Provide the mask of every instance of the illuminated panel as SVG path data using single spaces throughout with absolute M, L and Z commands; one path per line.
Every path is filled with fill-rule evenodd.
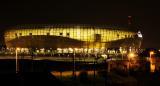
M 52 27 L 36 28 L 32 28 L 34 29 L 29 28 L 24 29 L 22 28 L 18 30 L 18 29 L 13 30 L 9 30 L 6 32 L 5 33 L 5 41 L 6 43 L 9 42 L 9 41 L 21 36 L 37 35 L 41 35 L 41 36 L 49 34 L 51 36 L 59 36 L 66 37 L 77 40 L 82 41 L 83 41 L 90 44 L 88 47 L 96 48 L 99 47 L 105 47 L 105 42 L 109 42 L 123 39 L 128 38 L 132 38 L 134 34 L 135 36 L 136 34 L 135 32 L 119 30 L 108 28 L 100 28 L 94 27 L 96 28 L 90 27 L 85 27 L 77 26 L 75 27 Z M 95 42 L 96 34 L 98 34 L 96 35 L 100 37 L 97 39 L 101 40 L 96 42 L 98 43 L 93 43 Z
M 81 28 L 74 29 L 70 29 L 69 32 L 67 28 L 62 29 L 64 28 L 59 29 L 59 28 L 56 29 L 52 28 L 51 31 L 52 32 L 51 35 L 59 36 L 61 32 L 62 34 L 62 36 L 66 37 L 66 34 L 69 33 L 70 38 L 71 38 L 84 41 L 89 41 L 93 42 L 94 40 L 94 35 L 96 34 L 100 34 L 102 38 L 102 40 L 101 38 L 102 42 L 106 42 L 120 39 L 123 39 L 127 37 L 132 37 L 130 36 L 136 34 L 134 33 L 128 32 L 130 33 L 123 31 L 118 31 L 118 32 L 114 30 L 110 30 L 106 29 L 107 30 L 101 29 L 96 29 L 95 31 L 92 29 L 79 29 Z M 16 30 L 5 33 L 5 37 L 10 38 L 8 39 L 12 39 L 16 38 L 15 34 L 17 33 L 18 38 L 20 36 L 19 34 L 19 33 L 23 34 L 21 36 L 28 36 L 30 32 L 31 33 L 33 34 L 31 35 L 48 35 L 46 34 L 51 32 L 50 31 L 49 29 L 29 29 L 25 30 Z M 117 38 L 117 33 L 120 36 L 118 37 Z

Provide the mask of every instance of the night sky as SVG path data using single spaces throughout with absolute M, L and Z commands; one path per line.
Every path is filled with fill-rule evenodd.
M 67 0 L 63 1 L 57 0 L 48 1 L 37 1 L 31 2 L 26 0 L 26 1 L 17 2 L 13 0 L 12 2 L 1 2 L 0 5 L 0 28 L 1 32 L 5 30 L 7 26 L 11 26 L 17 24 L 44 24 L 51 23 L 49 24 L 60 23 L 69 23 L 96 24 L 105 24 L 122 25 L 127 25 L 127 17 L 128 15 L 132 16 L 132 24 L 139 28 L 140 29 L 143 35 L 143 41 L 142 48 L 160 48 L 160 26 L 159 22 L 160 16 L 159 17 L 160 11 L 158 6 L 158 2 L 149 2 L 145 1 L 145 2 L 139 0 L 129 1 L 131 2 L 119 0 L 111 2 L 112 1 L 102 0 L 97 0 L 93 1 L 85 0 L 77 0 L 69 1 Z

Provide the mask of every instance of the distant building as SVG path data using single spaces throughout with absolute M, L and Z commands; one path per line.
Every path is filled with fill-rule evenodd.
M 134 31 L 129 28 L 112 26 L 102 25 L 97 25 L 77 24 L 65 24 L 41 25 L 23 24 L 25 25 L 19 25 L 15 27 L 13 27 L 7 30 L 4 34 L 6 47 L 9 49 L 21 48 L 23 50 L 29 51 L 29 49 L 33 49 L 37 52 L 49 52 L 53 51 L 57 53 L 74 53 L 72 52 L 79 53 L 93 53 L 97 52 L 99 53 L 104 52 L 109 53 L 113 53 L 117 52 L 111 49 L 118 49 L 120 53 L 121 52 L 128 52 L 135 51 L 140 48 L 142 37 L 142 35 L 140 31 Z

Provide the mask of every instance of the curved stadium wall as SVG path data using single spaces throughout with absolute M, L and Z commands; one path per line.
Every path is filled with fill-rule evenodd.
M 106 25 L 93 25 L 73 24 L 56 24 L 54 25 L 19 25 L 15 27 L 13 27 L 9 29 L 4 33 L 5 41 L 7 48 L 17 48 L 28 49 L 32 48 L 32 49 L 59 50 L 57 51 L 61 50 L 61 52 L 67 52 L 75 50 L 81 52 L 93 52 L 98 50 L 100 51 L 104 51 L 107 49 L 137 49 L 140 47 L 142 38 L 137 35 L 139 34 L 135 31 L 130 30 L 129 28 L 115 27 L 110 27 Z

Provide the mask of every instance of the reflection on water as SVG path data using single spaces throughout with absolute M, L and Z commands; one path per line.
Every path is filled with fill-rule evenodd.
M 156 67 L 154 63 L 150 63 L 150 72 L 155 72 Z
M 99 71 L 95 70 L 97 71 L 91 70 L 81 70 L 77 71 L 73 72 L 75 71 L 53 71 L 50 73 L 63 83 L 67 86 L 77 86 L 75 85 L 80 86 L 85 86 L 83 85 L 88 86 L 104 86 L 106 83 L 106 79 L 103 77 L 99 75 Z
M 155 72 L 156 66 L 156 59 L 152 57 L 151 59 L 150 57 L 150 72 Z
M 62 71 L 64 72 L 56 71 L 52 71 L 51 74 L 57 77 L 63 77 L 72 76 L 73 74 L 73 71 Z M 85 72 L 88 74 L 86 75 L 97 75 L 97 71 L 89 70 L 87 71 L 75 71 L 74 73 L 77 77 L 78 75 L 79 77 L 80 73 Z
M 119 73 L 109 72 L 108 74 L 107 70 L 81 70 L 79 71 L 74 71 L 76 72 L 70 71 L 53 71 L 50 73 L 56 77 L 56 78 L 60 80 L 64 83 L 65 83 L 66 86 L 76 86 L 74 85 L 83 86 L 109 86 L 107 85 L 112 86 L 137 86 L 137 81 L 134 77 L 122 74 L 123 73 Z M 75 74 L 76 77 L 75 78 L 73 74 Z

